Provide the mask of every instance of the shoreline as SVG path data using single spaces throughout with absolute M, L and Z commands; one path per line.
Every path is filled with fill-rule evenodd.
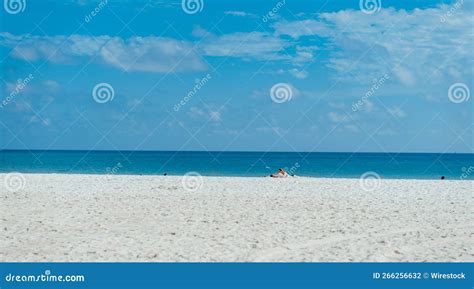
M 68 172 L 22 172 L 22 170 L 18 171 L 0 172 L 0 175 L 5 175 L 13 173 L 19 173 L 23 175 L 66 175 L 89 176 L 112 176 L 139 177 L 183 177 L 187 174 L 171 174 L 167 173 L 167 175 L 161 174 L 144 174 L 108 173 L 94 173 L 86 172 L 88 173 Z M 453 178 L 447 178 L 443 179 L 437 178 L 409 178 L 383 177 L 383 175 L 380 175 L 380 180 L 396 180 L 419 181 L 474 181 L 474 179 L 460 177 L 455 179 Z M 305 178 L 309 179 L 332 180 L 334 179 L 339 180 L 359 180 L 362 176 L 346 177 L 339 177 L 316 176 L 296 175 L 285 178 L 280 178 L 282 179 Z M 270 174 L 266 175 L 258 176 L 230 175 L 216 175 L 198 174 L 202 177 L 219 178 L 256 178 L 254 179 L 270 178 Z M 199 173 L 198 171 L 189 171 L 193 173 Z M 276 179 L 275 177 L 270 179 Z
M 24 174 L 24 184 L 16 191 L 0 190 L 0 199 L 0 261 L 33 262 L 66 262 L 70 261 L 115 262 L 328 262 L 474 262 L 474 239 L 472 210 L 474 206 L 473 181 L 446 180 L 442 181 L 380 179 L 372 191 L 364 189 L 358 179 L 308 178 L 304 177 L 279 179 L 256 177 L 197 177 L 183 182 L 183 177 L 166 176 L 53 174 Z M 0 173 L 0 185 L 5 183 L 6 174 Z

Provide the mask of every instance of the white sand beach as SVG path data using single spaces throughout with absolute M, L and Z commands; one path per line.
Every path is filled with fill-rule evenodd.
M 36 174 L 24 174 L 24 186 L 18 191 L 5 190 L 4 181 L 6 174 L 0 174 L 0 261 L 249 261 L 474 261 L 474 182 L 449 180 L 381 180 L 378 189 L 366 192 L 360 187 L 358 179 L 323 179 L 298 177 L 282 179 L 221 177 L 202 177 L 202 187 L 194 192 L 183 189 L 181 176 L 131 176 Z

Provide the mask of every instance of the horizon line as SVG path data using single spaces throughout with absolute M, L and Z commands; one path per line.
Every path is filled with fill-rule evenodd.
M 0 149 L 0 152 L 14 151 L 29 152 L 177 152 L 218 153 L 337 153 L 360 154 L 474 154 L 474 152 L 364 152 L 342 151 L 254 151 L 248 150 L 236 151 L 228 150 L 230 151 L 198 150 L 126 150 L 113 150 L 101 149 L 97 150 L 77 149 L 56 149 L 52 150 L 46 149 Z

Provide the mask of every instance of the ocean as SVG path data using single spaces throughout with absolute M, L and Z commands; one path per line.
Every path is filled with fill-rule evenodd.
M 111 174 L 162 175 L 183 175 L 189 172 L 195 172 L 207 176 L 266 176 L 274 172 L 279 168 L 284 168 L 290 173 L 298 176 L 359 178 L 364 173 L 373 172 L 384 178 L 433 179 L 438 179 L 443 175 L 447 179 L 474 180 L 474 154 L 390 153 L 336 153 L 280 152 L 216 152 L 166 151 L 35 151 L 5 150 L 0 152 L 0 172 L 47 173 Z

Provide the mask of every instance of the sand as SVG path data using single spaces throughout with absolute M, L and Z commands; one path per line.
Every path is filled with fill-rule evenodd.
M 381 180 L 374 191 L 365 191 L 357 179 L 321 179 L 300 177 L 283 179 L 219 177 L 203 177 L 201 187 L 194 191 L 184 189 L 181 176 L 140 176 L 41 174 L 23 174 L 24 182 L 18 191 L 5 190 L 4 180 L 8 175 L 0 173 L 0 261 L 225 261 L 390 261 L 474 261 L 474 181 L 434 180 Z

